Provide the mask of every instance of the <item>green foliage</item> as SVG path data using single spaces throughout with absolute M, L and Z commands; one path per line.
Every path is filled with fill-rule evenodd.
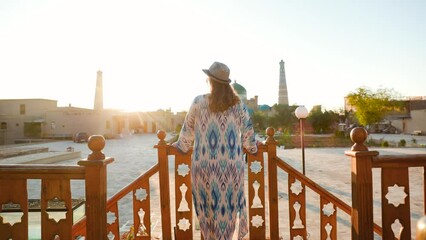
M 297 107 L 298 106 L 293 106 L 277 104 L 273 106 L 274 115 L 273 116 L 269 118 L 269 125 L 275 128 L 276 129 L 284 129 L 290 132 L 291 134 L 291 129 L 293 128 L 294 122 L 295 124 L 298 120 L 295 115 L 294 112 Z
M 386 140 L 382 142 L 381 145 L 383 147 L 389 147 L 389 142 Z
M 266 114 L 265 116 L 265 113 L 261 111 L 255 111 L 251 117 L 251 119 L 253 123 L 254 128 L 256 132 L 260 132 L 264 130 L 268 127 L 268 118 Z
M 283 132 L 287 131 L 291 134 L 295 125 L 300 121 L 297 118 L 294 113 L 297 106 L 292 106 L 276 104 L 272 108 L 272 114 L 262 111 L 255 111 L 251 117 L 255 131 L 259 133 L 264 131 L 268 127 L 272 127 Z M 307 120 L 312 126 L 316 134 L 317 133 L 332 133 L 334 129 L 333 128 L 334 125 L 339 122 L 339 113 L 332 111 L 326 111 L 322 112 L 321 106 L 317 106 L 312 109 L 307 118 Z
M 308 116 L 307 121 L 311 124 L 313 128 L 315 133 L 329 133 L 333 131 L 332 127 L 334 124 L 339 122 L 339 114 L 335 112 L 331 111 L 326 111 L 322 112 L 321 107 L 322 106 L 315 106 L 311 111 Z
M 404 139 L 400 139 L 399 144 L 397 144 L 401 147 L 405 147 L 406 145 L 406 140 Z
M 368 138 L 365 143 L 367 146 L 372 147 L 378 147 L 382 146 L 384 139 L 382 138 L 378 140 L 377 139 L 369 138 Z
M 384 117 L 386 113 L 393 111 L 402 109 L 402 102 L 396 100 L 400 97 L 397 93 L 390 89 L 379 89 L 375 92 L 367 88 L 361 87 L 354 92 L 350 93 L 347 97 L 348 103 L 354 107 L 355 107 L 355 114 L 357 119 L 360 124 L 366 126 L 375 123 L 380 122 Z
M 283 146 L 287 149 L 293 148 L 295 147 L 293 142 L 292 139 L 291 135 L 288 131 L 284 131 L 280 136 L 277 136 L 275 137 L 278 142 L 279 146 Z
M 350 139 L 349 135 L 345 134 L 345 132 L 343 131 L 336 131 L 335 130 L 334 135 L 336 138 L 341 138 L 341 139 L 345 138 Z

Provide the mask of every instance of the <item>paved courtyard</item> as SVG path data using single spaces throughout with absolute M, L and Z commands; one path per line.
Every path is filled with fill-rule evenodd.
M 152 166 L 157 160 L 156 150 L 154 146 L 158 140 L 155 134 L 136 135 L 121 139 L 107 140 L 104 150 L 105 155 L 113 157 L 115 161 L 108 166 L 108 197 L 110 197 Z M 351 200 L 350 169 L 350 159 L 343 153 L 351 147 L 345 148 L 305 148 L 306 175 L 335 195 L 350 204 Z M 412 224 L 414 230 L 416 220 L 422 216 L 423 210 L 423 174 L 422 169 L 413 169 L 410 173 Z M 71 141 L 60 141 L 34 145 L 30 147 L 48 147 L 50 152 L 66 152 L 71 147 L 75 151 L 80 153 L 82 157 L 61 161 L 56 164 L 65 165 L 74 165 L 82 158 L 87 157 L 90 152 L 86 144 L 78 144 Z M 279 170 L 279 177 L 280 235 L 285 239 L 289 239 L 288 232 L 289 224 L 288 220 L 287 183 L 287 174 Z M 308 232 L 311 239 L 319 239 L 319 198 L 313 191 L 307 190 L 307 206 Z M 153 181 L 151 187 L 151 197 L 153 214 L 152 219 L 154 236 L 161 238 L 158 200 L 159 192 L 158 183 Z M 281 158 L 297 169 L 301 170 L 301 149 L 278 149 L 277 154 Z M 120 224 L 125 228 L 131 225 L 132 218 L 130 212 L 132 205 L 130 195 L 120 201 Z M 350 239 L 350 217 L 338 210 L 338 239 Z M 372 150 L 376 150 L 383 154 L 426 154 L 426 148 L 377 148 Z M 374 200 L 375 222 L 380 223 L 380 189 L 375 185 L 374 190 Z M 40 194 L 40 181 L 35 180 L 30 182 L 29 192 L 30 198 L 38 198 Z M 386 138 L 393 141 L 399 141 L 402 137 L 409 141 L 414 137 L 409 135 L 370 135 L 376 139 Z M 74 198 L 84 197 L 84 190 L 80 181 L 76 181 L 71 184 Z M 417 143 L 426 144 L 426 136 L 415 136 Z M 380 183 L 380 172 L 374 170 L 374 183 Z M 174 199 L 170 205 L 174 210 Z M 175 189 L 172 181 L 170 189 Z M 10 164 L 14 158 L 8 158 Z M 1 146 L 0 151 L 6 147 Z M 29 147 L 21 145 L 17 147 Z M 16 160 L 21 158 L 16 156 Z M 0 159 L 0 163 L 5 160 Z M 174 218 L 171 223 L 174 224 Z

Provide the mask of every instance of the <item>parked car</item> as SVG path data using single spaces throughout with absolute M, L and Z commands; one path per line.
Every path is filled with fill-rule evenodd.
M 388 127 L 382 130 L 383 133 L 396 134 L 400 133 L 399 132 L 397 128 L 392 125 L 389 125 Z
M 88 138 L 89 138 L 86 132 L 79 132 L 75 134 L 74 138 L 74 142 L 79 143 L 84 142 L 88 142 Z

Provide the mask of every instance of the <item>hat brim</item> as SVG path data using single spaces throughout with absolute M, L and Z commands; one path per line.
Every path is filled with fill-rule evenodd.
M 222 79 L 216 77 L 212 74 L 211 73 L 208 69 L 202 69 L 203 72 L 214 80 L 221 83 L 229 83 L 232 81 L 229 79 L 226 80 Z

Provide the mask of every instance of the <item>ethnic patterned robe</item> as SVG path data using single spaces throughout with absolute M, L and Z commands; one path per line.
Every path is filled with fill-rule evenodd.
M 209 110 L 209 95 L 200 95 L 195 98 L 186 117 L 176 146 L 185 153 L 193 146 L 192 165 L 192 191 L 194 206 L 200 225 L 201 232 L 206 240 L 226 240 L 231 239 L 235 231 L 237 214 L 239 212 L 239 226 L 238 239 L 242 238 L 248 233 L 246 203 L 244 191 L 244 175 L 245 161 L 243 157 L 243 146 L 251 153 L 257 153 L 253 127 L 245 104 L 241 102 L 220 113 L 214 113 Z

